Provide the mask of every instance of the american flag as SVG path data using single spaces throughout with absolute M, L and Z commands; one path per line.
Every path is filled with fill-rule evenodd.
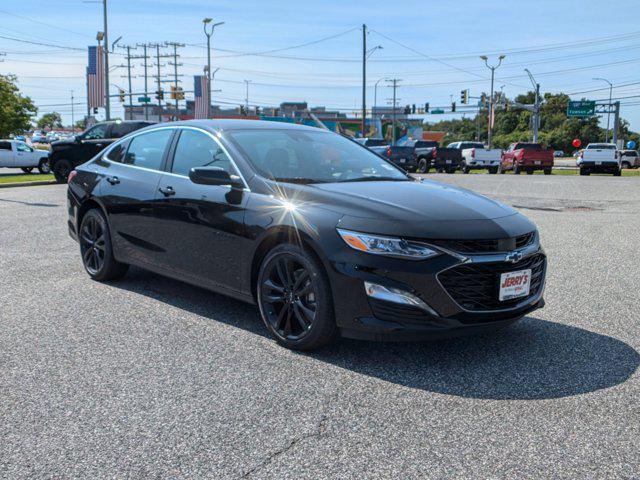
M 208 111 L 210 103 L 209 92 L 207 86 L 207 77 L 203 75 L 194 76 L 194 85 L 195 107 L 195 113 L 194 118 L 199 119 L 204 119 L 208 118 Z
M 88 65 L 87 72 L 88 94 L 88 102 L 90 108 L 105 107 L 104 63 L 103 65 L 103 48 L 100 46 L 88 46 Z

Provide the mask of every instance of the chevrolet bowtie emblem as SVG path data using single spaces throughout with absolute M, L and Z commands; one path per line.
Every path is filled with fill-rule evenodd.
M 505 258 L 505 261 L 513 263 L 516 263 L 522 259 L 524 255 L 521 251 L 515 251 L 508 253 Z

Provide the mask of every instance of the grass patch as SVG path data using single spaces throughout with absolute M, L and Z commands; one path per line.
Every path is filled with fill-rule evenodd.
M 0 175 L 0 184 L 15 183 L 31 182 L 36 181 L 45 181 L 54 180 L 54 174 L 7 174 L 5 175 Z

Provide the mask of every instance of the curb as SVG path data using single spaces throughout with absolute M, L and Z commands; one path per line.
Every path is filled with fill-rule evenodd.
M 22 187 L 33 186 L 50 185 L 58 183 L 54 180 L 49 180 L 45 181 L 38 181 L 26 182 L 4 183 L 0 184 L 0 189 L 3 188 Z

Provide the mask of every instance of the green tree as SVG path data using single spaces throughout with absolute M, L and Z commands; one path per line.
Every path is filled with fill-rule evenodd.
M 30 98 L 21 95 L 16 84 L 16 77 L 12 75 L 0 75 L 0 138 L 5 138 L 14 133 L 20 133 L 31 128 L 30 118 L 37 113 L 37 109 Z
M 43 115 L 37 122 L 37 127 L 41 129 L 49 129 L 62 128 L 62 119 L 60 114 L 56 112 L 51 112 Z
M 86 119 L 83 118 L 83 119 L 76 121 L 75 125 L 74 126 L 75 129 L 84 130 L 86 129 Z

